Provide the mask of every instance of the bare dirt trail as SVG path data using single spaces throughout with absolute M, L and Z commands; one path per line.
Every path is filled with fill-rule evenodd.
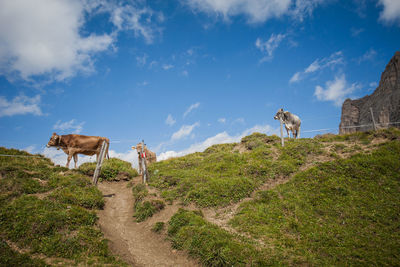
M 198 266 L 197 262 L 187 256 L 184 252 L 175 250 L 171 246 L 169 242 L 165 240 L 165 236 L 152 232 L 151 229 L 155 222 L 160 221 L 168 221 L 171 216 L 178 210 L 179 206 L 167 205 L 163 210 L 146 221 L 141 223 L 135 222 L 133 216 L 133 197 L 131 189 L 126 181 L 118 182 L 104 182 L 99 184 L 98 188 L 102 191 L 105 198 L 105 205 L 104 210 L 98 211 L 99 221 L 99 225 L 106 238 L 110 240 L 109 245 L 113 253 L 119 256 L 133 266 Z

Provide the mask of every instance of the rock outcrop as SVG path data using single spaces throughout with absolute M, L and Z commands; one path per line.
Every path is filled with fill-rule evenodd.
M 382 73 L 379 85 L 372 94 L 356 100 L 346 99 L 343 104 L 342 109 L 341 122 L 339 126 L 339 133 L 341 134 L 350 133 L 358 131 L 365 131 L 373 129 L 373 123 L 370 108 L 372 108 L 374 118 L 378 128 L 386 128 L 390 126 L 396 127 L 400 127 L 400 124 L 393 124 L 400 121 L 400 52 L 397 51 L 386 67 L 384 72 Z

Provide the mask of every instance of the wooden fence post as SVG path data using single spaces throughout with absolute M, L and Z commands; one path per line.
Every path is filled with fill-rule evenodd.
M 370 111 L 373 123 L 374 130 L 376 131 L 377 130 L 376 123 L 374 118 L 373 111 L 372 107 L 370 107 Z
M 107 145 L 106 141 L 103 141 L 100 152 L 97 163 L 95 171 L 93 177 L 93 184 L 97 185 L 98 179 L 105 155 L 105 154 L 108 149 L 108 143 Z
M 144 147 L 144 140 L 142 140 L 141 157 L 141 163 L 140 163 L 142 166 L 142 180 L 143 184 L 147 184 L 148 176 L 147 166 L 146 159 L 147 155 L 145 154 Z
M 280 120 L 280 127 L 281 141 L 282 147 L 284 147 L 284 143 L 283 128 L 283 122 L 281 117 Z

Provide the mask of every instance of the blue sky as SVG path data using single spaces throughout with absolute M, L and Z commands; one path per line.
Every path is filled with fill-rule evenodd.
M 0 146 L 17 148 L 47 155 L 57 163 L 65 164 L 66 154 L 45 147 L 52 133 L 65 134 L 74 133 L 105 136 L 111 139 L 111 155 L 134 162 L 136 157 L 130 147 L 143 139 L 152 150 L 156 151 L 160 159 L 203 150 L 211 144 L 239 141 L 241 137 L 255 131 L 271 134 L 278 133 L 280 123 L 272 119 L 279 107 L 291 111 L 302 119 L 302 138 L 325 132 L 312 131 L 325 128 L 337 134 L 343 100 L 347 98 L 357 98 L 373 92 L 387 63 L 400 47 L 400 0 L 361 0 L 345 1 L 323 0 L 175 0 L 168 1 L 64 0 L 1 0 L 0 5 Z M 80 163 L 95 159 L 80 156 Z

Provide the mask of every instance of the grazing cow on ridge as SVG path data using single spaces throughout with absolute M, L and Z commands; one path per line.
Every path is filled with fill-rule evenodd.
M 298 116 L 287 111 L 284 111 L 281 107 L 278 111 L 274 117 L 275 120 L 279 120 L 282 119 L 282 121 L 285 125 L 286 130 L 289 138 L 290 138 L 290 134 L 289 131 L 293 132 L 292 133 L 293 138 L 299 138 L 300 136 L 300 129 L 301 121 L 299 117 Z
M 149 164 L 157 161 L 156 154 L 156 153 L 149 150 L 145 144 L 142 151 L 145 153 L 146 165 L 148 166 Z M 142 143 L 138 143 L 136 146 L 132 146 L 133 151 L 134 150 L 136 149 L 138 154 L 139 172 L 140 176 L 143 172 L 142 167 L 142 164 L 140 164 L 142 156 L 141 154 L 142 150 Z
M 58 135 L 54 132 L 47 145 L 47 147 L 57 147 L 57 149 L 62 149 L 68 156 L 66 167 L 68 168 L 71 159 L 73 156 L 75 164 L 75 169 L 77 166 L 78 154 L 82 154 L 91 156 L 96 154 L 96 160 L 98 161 L 101 148 L 104 141 L 106 141 L 107 147 L 107 156 L 108 158 L 108 153 L 109 139 L 105 137 L 93 136 L 87 136 L 74 134 L 64 135 Z

